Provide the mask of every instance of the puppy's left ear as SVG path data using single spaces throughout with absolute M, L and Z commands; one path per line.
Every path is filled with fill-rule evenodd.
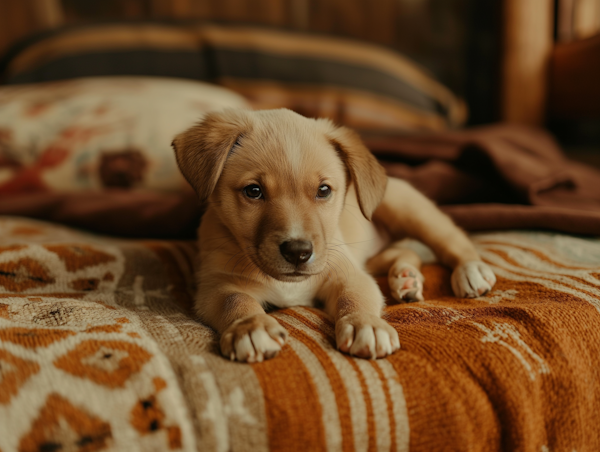
M 327 133 L 332 144 L 337 151 L 344 162 L 350 174 L 351 179 L 355 187 L 360 208 L 364 216 L 369 220 L 371 220 L 372 215 L 384 196 L 388 180 L 384 169 L 362 142 L 358 134 L 351 130 L 344 127 L 338 127 Z

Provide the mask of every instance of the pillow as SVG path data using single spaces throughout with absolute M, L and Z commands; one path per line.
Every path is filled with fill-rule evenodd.
M 195 81 L 148 77 L 103 77 L 75 79 L 66 81 L 0 87 L 0 195 L 35 192 L 96 190 L 107 187 L 132 188 L 166 192 L 186 190 L 187 184 L 178 169 L 170 144 L 174 136 L 194 124 L 208 111 L 225 108 L 249 108 L 247 102 L 239 95 L 221 87 Z
M 314 35 L 249 27 L 191 23 L 169 24 L 140 22 L 134 23 L 105 23 L 65 28 L 42 35 L 16 47 L 0 66 L 5 83 L 26 83 L 100 75 L 149 75 L 187 78 L 214 82 L 235 90 L 247 97 L 255 108 L 289 108 L 309 117 L 328 117 L 339 123 L 358 129 L 439 130 L 460 126 L 467 119 L 464 103 L 412 61 L 388 49 L 354 41 Z

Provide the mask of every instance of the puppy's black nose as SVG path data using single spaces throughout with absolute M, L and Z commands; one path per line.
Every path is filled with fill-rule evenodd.
M 280 251 L 285 260 L 297 266 L 302 263 L 306 263 L 310 258 L 312 254 L 313 250 L 312 244 L 310 241 L 298 240 L 292 240 L 282 243 L 280 246 Z

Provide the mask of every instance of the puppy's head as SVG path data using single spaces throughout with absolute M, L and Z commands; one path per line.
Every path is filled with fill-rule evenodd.
M 346 128 L 334 126 L 330 121 L 309 119 L 285 109 L 252 112 L 240 110 L 228 110 L 209 114 L 202 122 L 176 137 L 173 143 L 178 164 L 184 176 L 196 191 L 202 203 L 216 214 L 233 235 L 241 248 L 265 274 L 282 281 L 298 281 L 320 273 L 325 269 L 333 240 L 348 188 L 352 183 L 356 191 L 360 208 L 364 216 L 369 219 L 383 196 L 387 180 L 383 169 L 354 133 Z

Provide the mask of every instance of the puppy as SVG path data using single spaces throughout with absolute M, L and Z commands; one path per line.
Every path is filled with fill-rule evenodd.
M 421 263 L 417 254 L 398 243 L 404 237 L 414 237 L 430 247 L 442 263 L 452 268 L 452 288 L 457 297 L 479 297 L 495 285 L 495 277 L 464 233 L 430 201 L 404 181 L 386 177 L 384 170 L 354 132 L 322 119 L 309 119 L 285 109 L 261 111 L 226 110 L 209 114 L 201 122 L 175 138 L 173 145 L 180 170 L 195 190 L 205 210 L 199 228 L 196 309 L 200 319 L 220 333 L 220 348 L 224 356 L 244 362 L 259 362 L 277 355 L 287 338 L 287 331 L 263 309 L 267 306 L 287 307 L 298 305 L 312 306 L 318 300 L 334 320 L 337 345 L 340 351 L 365 359 L 383 358 L 399 349 L 400 345 L 397 331 L 381 318 L 384 298 L 372 275 L 387 274 L 393 296 L 398 302 L 423 300 L 423 277 L 419 270 Z

